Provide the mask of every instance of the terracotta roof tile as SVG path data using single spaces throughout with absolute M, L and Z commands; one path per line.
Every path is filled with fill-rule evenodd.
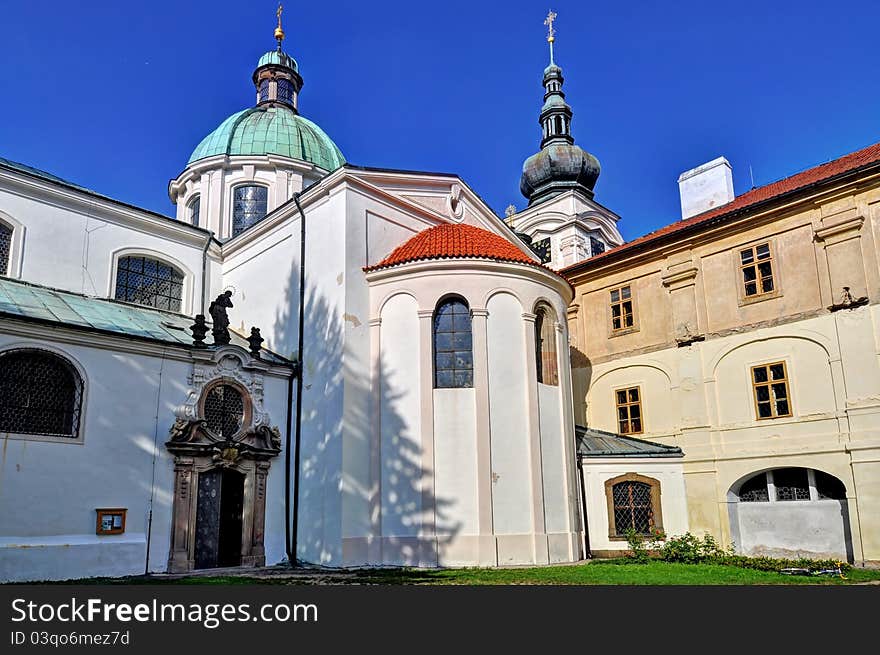
M 507 239 L 486 230 L 465 224 L 442 224 L 427 229 L 420 232 L 398 247 L 389 255 L 376 265 L 364 267 L 367 272 L 409 262 L 424 260 L 459 258 L 475 258 L 528 264 L 536 266 L 540 265 Z
M 578 263 L 562 269 L 561 274 L 574 273 L 595 261 L 609 258 L 640 245 L 644 245 L 661 238 L 773 199 L 845 173 L 856 170 L 866 165 L 880 162 L 880 142 L 863 149 L 764 186 L 753 189 L 737 197 L 732 201 L 722 206 L 666 226 Z

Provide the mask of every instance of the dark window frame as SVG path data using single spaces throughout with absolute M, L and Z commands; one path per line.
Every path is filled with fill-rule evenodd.
M 185 275 L 177 266 L 148 254 L 142 254 L 134 252 L 118 257 L 115 268 L 114 299 L 125 302 L 169 312 L 183 313 L 183 302 Z
M 68 358 L 55 352 L 38 348 L 15 348 L 0 351 L 0 432 L 33 439 L 69 442 L 82 442 L 81 432 L 84 394 L 85 389 L 82 375 Z M 65 396 L 53 402 L 46 402 L 46 397 L 49 393 Z M 54 367 L 55 378 L 48 377 Z M 17 358 L 25 358 L 25 362 L 17 363 Z M 41 423 L 39 427 L 34 427 L 34 422 Z M 41 411 L 44 415 L 35 417 Z
M 8 276 L 11 265 L 12 256 L 14 228 L 0 219 L 0 276 Z
M 437 304 L 432 321 L 432 344 L 434 388 L 473 388 L 473 346 L 472 317 L 469 305 L 465 299 L 459 296 L 448 296 Z

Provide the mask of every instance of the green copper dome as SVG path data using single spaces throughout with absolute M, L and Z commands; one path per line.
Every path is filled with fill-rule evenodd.
M 295 71 L 298 71 L 297 62 L 287 54 L 280 50 L 273 50 L 265 53 L 258 61 L 257 68 L 267 65 L 275 65 L 290 68 Z
M 299 115 L 285 105 L 278 104 L 273 106 L 262 105 L 237 112 L 226 119 L 196 147 L 189 159 L 188 165 L 200 159 L 222 154 L 230 156 L 241 155 L 260 155 L 273 154 L 309 162 L 328 171 L 332 171 L 344 164 L 345 159 L 337 146 L 320 127 Z

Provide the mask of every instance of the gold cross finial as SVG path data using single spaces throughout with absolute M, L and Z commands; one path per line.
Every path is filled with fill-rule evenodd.
M 550 52 L 550 63 L 554 64 L 553 53 L 553 46 L 555 39 L 555 30 L 553 24 L 557 17 L 557 14 L 550 9 L 544 23 L 544 25 L 548 26 L 548 31 L 547 40 L 549 44 Z
M 282 22 L 281 18 L 283 11 L 283 5 L 279 4 L 276 12 L 277 18 L 277 26 L 274 32 L 274 37 L 278 42 L 278 48 L 281 49 L 281 43 L 285 36 L 282 26 Z
M 544 22 L 544 25 L 548 26 L 548 32 L 547 41 L 552 44 L 555 40 L 555 32 L 553 24 L 557 17 L 557 14 L 551 10 L 550 10 Z

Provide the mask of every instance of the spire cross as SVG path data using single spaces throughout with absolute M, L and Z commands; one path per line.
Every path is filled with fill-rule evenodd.
M 548 26 L 548 32 L 547 39 L 550 50 L 550 63 L 554 64 L 553 55 L 553 44 L 555 40 L 555 32 L 553 24 L 557 17 L 557 14 L 550 9 L 544 23 L 544 25 Z
M 274 32 L 274 36 L 278 43 L 278 49 L 281 50 L 281 43 L 283 40 L 285 35 L 282 26 L 282 21 L 281 17 L 283 12 L 283 4 L 279 3 L 276 13 L 277 19 L 277 26 Z

